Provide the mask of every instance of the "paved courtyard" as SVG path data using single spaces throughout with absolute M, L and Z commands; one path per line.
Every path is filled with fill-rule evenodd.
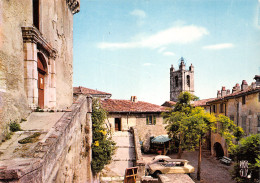
M 221 163 L 213 157 L 210 156 L 209 152 L 203 152 L 201 170 L 201 179 L 200 183 L 235 183 L 234 179 L 233 181 L 231 177 L 231 176 L 229 172 L 232 168 L 232 166 L 227 166 Z M 191 175 L 191 177 L 195 182 L 199 182 L 200 181 L 196 181 L 197 163 L 198 157 L 198 151 L 194 151 L 196 152 L 184 152 L 182 159 L 186 159 L 190 161 L 189 163 L 193 166 L 195 167 L 195 173 Z M 143 154 L 143 157 L 146 163 L 147 163 L 152 160 L 152 158 L 157 155 L 147 154 Z M 172 158 L 176 158 L 178 154 L 174 154 L 172 155 L 168 155 Z

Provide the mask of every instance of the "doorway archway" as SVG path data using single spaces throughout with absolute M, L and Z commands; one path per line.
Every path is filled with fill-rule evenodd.
M 219 158 L 224 156 L 224 152 L 222 147 L 220 143 L 216 142 L 214 145 L 214 149 L 216 157 L 218 157 Z

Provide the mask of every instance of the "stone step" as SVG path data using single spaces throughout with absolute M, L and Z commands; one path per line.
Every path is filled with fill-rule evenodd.
M 113 161 L 135 161 L 135 158 L 125 159 L 121 158 L 117 159 L 114 159 L 112 158 Z
M 124 181 L 124 177 L 122 176 L 118 176 L 120 177 L 100 177 L 100 182 L 103 183 L 115 181 L 122 182 Z
M 135 156 L 135 152 L 134 148 L 117 148 L 115 154 L 114 153 L 113 159 L 132 159 L 136 158 Z

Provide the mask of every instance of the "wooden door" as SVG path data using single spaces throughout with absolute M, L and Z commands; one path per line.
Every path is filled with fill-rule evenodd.
M 38 104 L 41 109 L 45 108 L 44 107 L 44 74 L 40 72 L 38 72 Z
M 115 118 L 115 131 L 121 131 L 121 119 L 119 118 Z

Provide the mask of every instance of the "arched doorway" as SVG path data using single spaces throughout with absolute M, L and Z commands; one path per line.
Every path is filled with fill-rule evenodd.
M 44 87 L 45 89 L 44 82 L 45 84 L 44 80 L 46 72 L 46 63 L 44 59 L 41 55 L 38 54 L 37 68 L 38 72 L 38 105 L 42 110 L 44 107 Z
M 220 143 L 216 142 L 214 145 L 214 149 L 216 157 L 218 157 L 219 158 L 224 156 L 224 152 L 222 147 Z

